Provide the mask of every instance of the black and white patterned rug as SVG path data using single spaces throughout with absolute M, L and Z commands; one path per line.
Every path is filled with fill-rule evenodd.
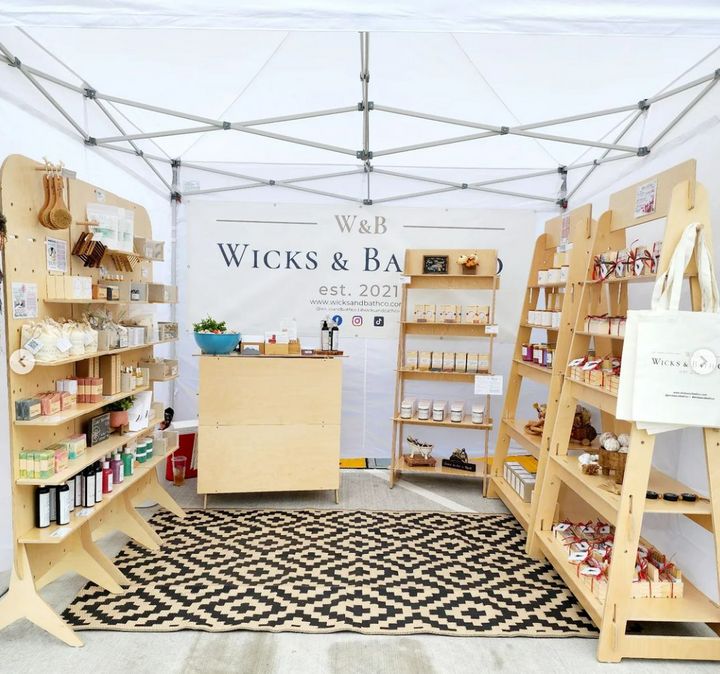
M 210 631 L 249 630 L 311 632 L 351 631 L 372 634 L 429 633 L 464 636 L 596 636 L 596 628 L 549 564 L 529 559 L 524 552 L 525 533 L 510 514 L 485 514 L 327 510 L 189 510 L 184 521 L 163 510 L 150 521 L 165 543 L 155 554 L 131 542 L 117 555 L 116 564 L 132 583 L 124 594 L 113 595 L 91 583 L 84 587 L 62 616 L 76 629 L 137 631 L 173 631 L 187 629 Z

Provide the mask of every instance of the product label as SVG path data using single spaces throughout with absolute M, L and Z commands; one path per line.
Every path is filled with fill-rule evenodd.
M 24 346 L 25 349 L 29 351 L 34 355 L 35 355 L 42 349 L 43 345 L 39 340 L 35 338 L 31 338 Z
M 72 344 L 70 340 L 65 337 L 62 337 L 56 341 L 56 348 L 62 353 L 67 353 L 72 348 Z

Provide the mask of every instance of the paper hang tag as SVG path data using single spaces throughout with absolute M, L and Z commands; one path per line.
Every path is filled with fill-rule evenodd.
M 42 349 L 43 345 L 37 338 L 32 338 L 22 347 L 29 351 L 34 355 L 35 355 Z
M 90 345 L 93 341 L 93 335 L 90 333 L 86 333 L 84 337 L 84 345 L 86 346 Z
M 65 337 L 62 337 L 56 341 L 56 348 L 62 353 L 66 353 L 72 348 L 72 344 L 70 340 Z
M 485 329 L 485 333 L 491 335 L 498 335 L 499 333 L 499 326 L 497 325 L 486 325 Z
M 610 526 L 608 525 L 604 525 L 600 527 L 598 531 L 602 534 L 606 534 L 605 535 L 610 533 Z
M 411 284 L 411 280 L 412 280 L 410 276 L 405 275 L 401 275 L 399 281 L 401 285 Z
M 477 395 L 491 395 L 495 396 L 499 395 L 503 395 L 503 375 L 475 375 L 474 393 Z
M 585 360 L 584 358 L 579 358 L 572 360 L 568 363 L 570 367 L 575 367 L 579 366 L 583 364 Z
M 590 576 L 599 576 L 601 573 L 601 569 L 597 567 L 587 566 L 580 571 L 581 575 Z
M 589 548 L 589 544 L 585 541 L 581 541 L 576 544 L 576 545 L 579 551 L 587 551 Z
M 570 524 L 566 523 L 559 523 L 554 525 L 553 526 L 553 530 L 557 532 L 562 532 L 567 530 L 570 526 Z
M 583 561 L 586 559 L 587 555 L 585 551 L 574 551 L 569 554 L 568 559 L 571 563 L 578 563 Z

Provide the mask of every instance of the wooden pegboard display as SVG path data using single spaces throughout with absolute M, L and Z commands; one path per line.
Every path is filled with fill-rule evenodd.
M 134 475 L 122 483 L 86 516 L 81 517 L 76 510 L 62 532 L 57 524 L 45 529 L 35 529 L 34 494 L 36 486 L 18 484 L 20 451 L 42 449 L 72 434 L 83 432 L 86 420 L 100 411 L 91 412 L 58 425 L 36 426 L 15 423 L 15 401 L 40 392 L 54 390 L 56 380 L 75 375 L 76 362 L 61 364 L 38 364 L 26 375 L 15 374 L 8 366 L 8 382 L 10 442 L 9 452 L 12 474 L 12 516 L 14 560 L 9 593 L 0 601 L 0 629 L 24 616 L 70 645 L 83 645 L 75 633 L 37 594 L 38 589 L 68 571 L 77 572 L 112 592 L 120 592 L 127 581 L 93 541 L 112 530 L 120 530 L 151 549 L 157 549 L 161 540 L 134 509 L 133 501 L 150 497 L 181 517 L 184 513 L 158 482 L 155 467 L 164 457 L 158 456 L 139 466 Z M 53 230 L 42 227 L 37 218 L 44 201 L 42 180 L 44 165 L 18 155 L 10 155 L 3 164 L 0 176 L 0 196 L 2 211 L 7 219 L 7 241 L 3 256 L 6 357 L 20 347 L 21 328 L 26 319 L 13 319 L 12 283 L 35 283 L 38 295 L 38 318 L 81 318 L 87 308 L 108 308 L 116 318 L 152 312 L 152 305 L 135 306 L 48 302 L 47 292 L 46 239 L 50 237 L 67 241 L 70 274 L 89 276 L 97 282 L 100 270 L 85 267 L 81 259 L 71 255 L 73 244 L 86 227 L 77 223 L 86 221 L 86 204 L 96 202 L 134 210 L 134 235 L 152 239 L 151 224 L 146 210 L 141 206 L 96 186 L 74 178 L 63 178 L 67 203 L 73 218 L 69 229 Z M 123 272 L 124 280 L 152 282 L 152 262 L 140 259 L 132 272 Z M 137 364 L 140 359 L 153 356 L 152 345 L 121 351 L 122 366 Z M 109 259 L 105 266 L 111 274 L 116 272 Z M 78 472 L 90 462 L 90 457 L 86 458 Z

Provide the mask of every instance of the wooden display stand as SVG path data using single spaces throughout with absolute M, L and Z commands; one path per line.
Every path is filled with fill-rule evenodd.
M 530 269 L 504 405 L 492 466 L 488 497 L 498 496 L 527 531 L 531 516 L 531 510 L 536 501 L 534 495 L 532 503 L 525 502 L 506 480 L 503 474 L 504 463 L 509 459 L 509 444 L 512 439 L 538 460 L 537 485 L 541 484 L 550 442 L 550 437 L 555 420 L 563 375 L 566 368 L 571 338 L 571 329 L 578 311 L 579 284 L 584 278 L 595 240 L 596 226 L 591 217 L 591 205 L 575 209 L 564 216 L 547 221 L 544 234 L 538 236 Z M 542 437 L 525 431 L 526 420 L 516 418 L 520 392 L 524 379 L 548 386 L 546 414 Z M 534 331 L 544 332 L 548 343 L 555 343 L 555 349 L 552 367 L 545 367 L 522 360 L 522 345 L 531 343 Z M 542 327 L 528 323 L 528 312 L 553 305 L 558 294 L 562 305 L 559 328 Z M 538 272 L 554 267 L 554 259 L 561 244 L 569 244 L 563 258 L 568 267 L 566 280 L 539 285 Z
M 333 357 L 273 356 L 230 356 L 200 355 L 198 462 L 198 493 L 204 494 L 206 507 L 208 494 L 284 491 L 333 490 L 337 503 L 340 483 L 339 463 L 342 384 L 342 359 Z
M 550 452 L 538 499 L 530 551 L 534 557 L 546 556 L 600 629 L 597 657 L 602 661 L 619 661 L 622 657 L 676 659 L 720 660 L 720 636 L 665 636 L 627 633 L 627 621 L 704 623 L 720 635 L 720 607 L 685 579 L 683 598 L 632 598 L 631 589 L 644 514 L 684 515 L 712 533 L 716 555 L 720 552 L 720 429 L 704 429 L 704 438 L 710 498 L 689 502 L 646 499 L 646 491 L 684 493 L 692 490 L 652 467 L 655 438 L 627 422 L 614 421 L 618 393 L 565 377 L 550 445 Z M 635 236 L 625 232 L 630 227 L 667 217 L 658 272 L 664 272 L 682 232 L 690 223 L 703 223 L 707 245 L 712 249 L 708 198 L 704 187 L 696 182 L 694 159 L 610 196 L 610 209 L 601 216 L 598 225 L 599 250 L 623 250 Z M 593 511 L 616 528 L 605 602 L 591 592 L 553 540 L 553 529 L 561 486 L 571 490 L 582 500 L 586 513 Z M 582 474 L 576 456 L 570 453 L 568 443 L 576 404 L 581 401 L 603 412 L 603 430 L 630 431 L 630 442 L 624 478 L 619 495 L 606 486 L 613 478 Z M 591 264 L 581 291 L 570 352 L 570 359 L 587 354 L 591 337 L 584 329 L 584 317 L 598 306 L 609 306 L 610 315 L 625 315 L 628 307 L 628 283 L 655 282 L 655 275 L 611 278 L 601 282 L 592 281 Z M 655 211 L 635 218 L 637 188 L 657 180 Z M 693 311 L 700 308 L 700 291 L 694 264 L 688 271 Z M 609 352 L 611 342 L 619 348 L 622 337 L 596 339 L 598 354 Z M 720 582 L 720 567 L 716 562 Z
M 111 531 L 120 530 L 150 550 L 157 550 L 162 541 L 136 510 L 133 504 L 150 498 L 181 517 L 185 514 L 159 483 L 155 468 L 166 457 L 158 455 L 136 467 L 135 471 L 91 509 L 75 508 L 68 525 L 35 528 L 34 492 L 38 485 L 58 485 L 122 445 L 153 432 L 153 423 L 147 430 L 125 436 L 114 434 L 105 441 L 87 449 L 84 455 L 70 462 L 69 468 L 46 479 L 19 479 L 19 452 L 24 449 L 42 449 L 61 439 L 83 431 L 86 420 L 109 402 L 131 395 L 123 394 L 105 398 L 99 404 L 82 404 L 53 416 L 42 416 L 29 421 L 15 421 L 15 401 L 43 391 L 55 390 L 55 380 L 74 376 L 76 364 L 103 354 L 98 353 L 47 363 L 38 362 L 29 374 L 19 375 L 8 369 L 10 434 L 9 458 L 11 463 L 14 558 L 9 591 L 0 601 L 0 629 L 20 618 L 26 618 L 68 644 L 78 646 L 83 644 L 74 632 L 39 595 L 38 590 L 64 573 L 75 572 L 113 593 L 120 593 L 129 582 L 93 542 Z M 86 301 L 47 301 L 46 238 L 51 237 L 68 242 L 68 274 L 97 277 L 98 270 L 84 267 L 80 258 L 69 255 L 74 243 L 85 228 L 76 223 L 86 220 L 86 204 L 98 201 L 98 193 L 104 195 L 104 203 L 133 210 L 136 234 L 152 238 L 148 213 L 140 206 L 75 178 L 64 180 L 73 222 L 68 229 L 50 230 L 38 224 L 38 213 L 43 204 L 42 165 L 14 154 L 6 159 L 1 171 L 2 211 L 7 218 L 8 237 L 3 257 L 5 322 L 5 350 L 8 355 L 20 347 L 20 329 L 26 319 L 13 319 L 12 283 L 36 283 L 38 294 L 38 318 L 80 317 Z M 152 356 L 152 344 L 110 351 L 122 354 L 123 365 Z M 135 271 L 126 275 L 137 281 L 152 281 L 151 262 L 141 261 Z M 93 302 L 117 309 L 121 303 Z
M 473 324 L 460 321 L 454 323 L 432 322 L 418 322 L 409 318 L 408 291 L 423 289 L 454 291 L 460 290 L 483 291 L 490 294 L 490 299 L 483 302 L 478 299 L 475 303 L 490 307 L 488 323 L 494 322 L 496 292 L 499 286 L 497 250 L 476 250 L 480 261 L 474 274 L 464 274 L 456 261 L 459 256 L 474 250 L 449 249 L 429 250 L 413 249 L 405 252 L 404 274 L 410 278 L 410 282 L 402 286 L 400 335 L 399 336 L 391 460 L 390 488 L 394 485 L 401 473 L 417 473 L 470 478 L 483 480 L 483 488 L 487 475 L 489 434 L 492 429 L 492 419 L 490 415 L 490 396 L 484 396 L 484 423 L 472 423 L 467 399 L 464 418 L 461 422 L 424 420 L 418 419 L 416 414 L 410 419 L 400 418 L 401 403 L 405 394 L 406 382 L 410 380 L 422 380 L 473 384 L 476 374 L 492 374 L 493 344 L 495 333 L 487 330 L 488 324 Z M 408 465 L 403 459 L 404 432 L 407 425 L 447 428 L 475 429 L 484 432 L 483 457 L 476 471 L 472 472 L 452 467 L 444 466 L 437 456 L 435 465 Z M 476 339 L 473 348 L 478 349 L 477 343 L 487 344 L 488 370 L 475 373 L 412 369 L 405 368 L 407 345 L 407 338 L 411 335 L 433 336 L 439 340 L 444 338 L 471 337 Z M 448 256 L 449 267 L 447 274 L 433 274 L 423 273 L 424 256 Z

